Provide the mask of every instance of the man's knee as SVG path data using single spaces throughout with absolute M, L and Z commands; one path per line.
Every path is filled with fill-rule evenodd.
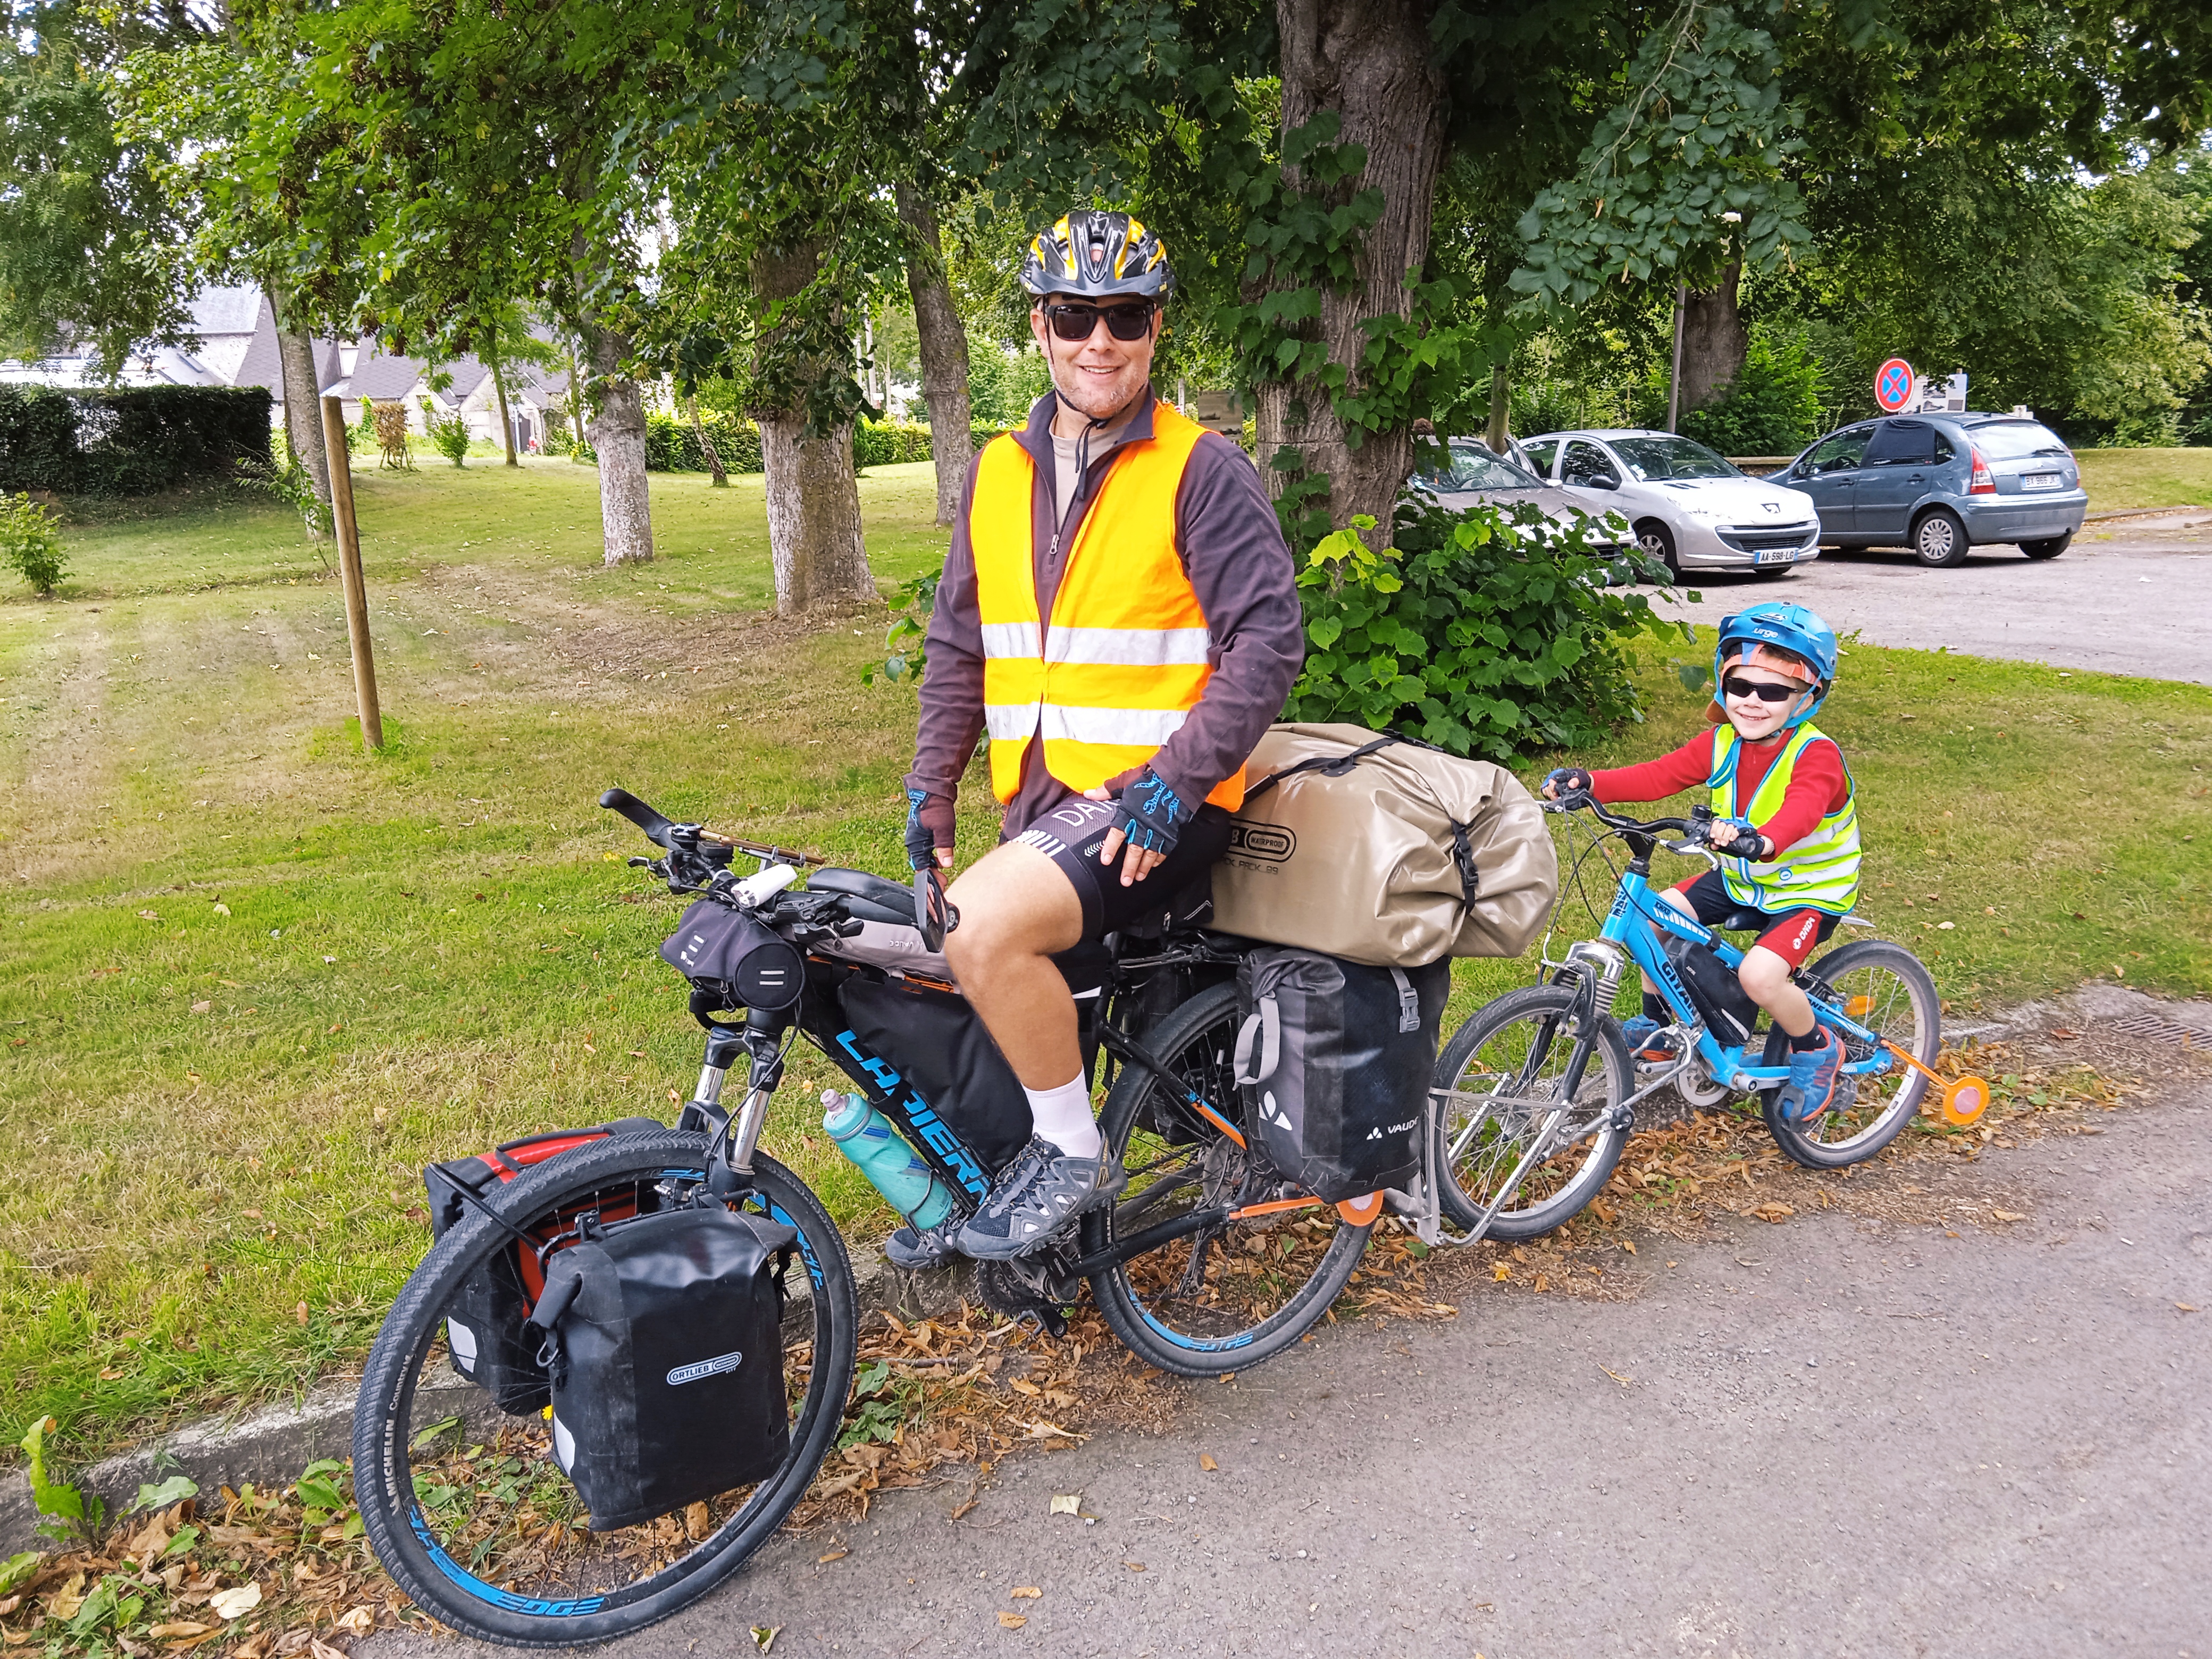
M 997 849 L 954 882 L 946 896 L 959 912 L 959 926 L 945 938 L 945 954 L 955 972 L 968 976 L 1004 960 L 1048 955 L 1071 947 L 1081 937 L 1081 904 L 1064 874 L 1036 849 L 1010 844 Z

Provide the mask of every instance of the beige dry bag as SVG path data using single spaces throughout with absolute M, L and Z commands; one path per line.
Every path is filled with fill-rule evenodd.
M 1231 847 L 1213 872 L 1214 926 L 1228 933 L 1381 966 L 1419 966 L 1447 956 L 1508 957 L 1520 955 L 1540 932 L 1554 897 L 1558 875 L 1553 847 L 1534 798 L 1509 771 L 1491 763 L 1459 758 L 1417 742 L 1350 725 L 1288 724 L 1272 726 L 1247 763 L 1253 783 L 1232 824 Z

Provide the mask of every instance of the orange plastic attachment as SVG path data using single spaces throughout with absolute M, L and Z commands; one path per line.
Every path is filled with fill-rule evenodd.
M 1292 1211 L 1319 1206 L 1322 1201 L 1313 1196 L 1266 1202 L 1233 1210 L 1227 1218 L 1231 1220 L 1244 1220 L 1261 1216 Z
M 1382 1209 L 1384 1194 L 1377 1190 L 1363 1199 L 1338 1201 L 1336 1207 L 1341 1218 L 1349 1224 L 1358 1226 L 1369 1225 L 1378 1218 Z
M 1893 1042 L 1884 1042 L 1883 1048 L 1927 1078 L 1936 1091 L 1938 1111 L 1943 1121 L 1954 1127 L 1968 1127 L 1978 1120 L 1991 1101 L 1990 1085 L 1979 1076 L 1966 1075 L 1947 1080 Z
M 1875 1002 L 1874 997 L 1869 994 L 1850 997 L 1844 1006 L 1845 1015 L 1853 1019 L 1861 1019 L 1872 1011 Z

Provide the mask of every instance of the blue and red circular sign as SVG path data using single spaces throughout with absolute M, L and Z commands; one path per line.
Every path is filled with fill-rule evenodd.
M 1901 358 L 1893 357 L 1881 365 L 1875 376 L 1875 394 L 1878 406 L 1886 413 L 1894 414 L 1905 408 L 1911 400 L 1917 380 L 1911 365 Z

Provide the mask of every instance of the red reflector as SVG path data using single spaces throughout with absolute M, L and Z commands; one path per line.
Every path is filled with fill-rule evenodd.
M 1969 494 L 1997 494 L 1993 476 L 1978 449 L 1969 446 L 1972 460 L 1972 471 Z

